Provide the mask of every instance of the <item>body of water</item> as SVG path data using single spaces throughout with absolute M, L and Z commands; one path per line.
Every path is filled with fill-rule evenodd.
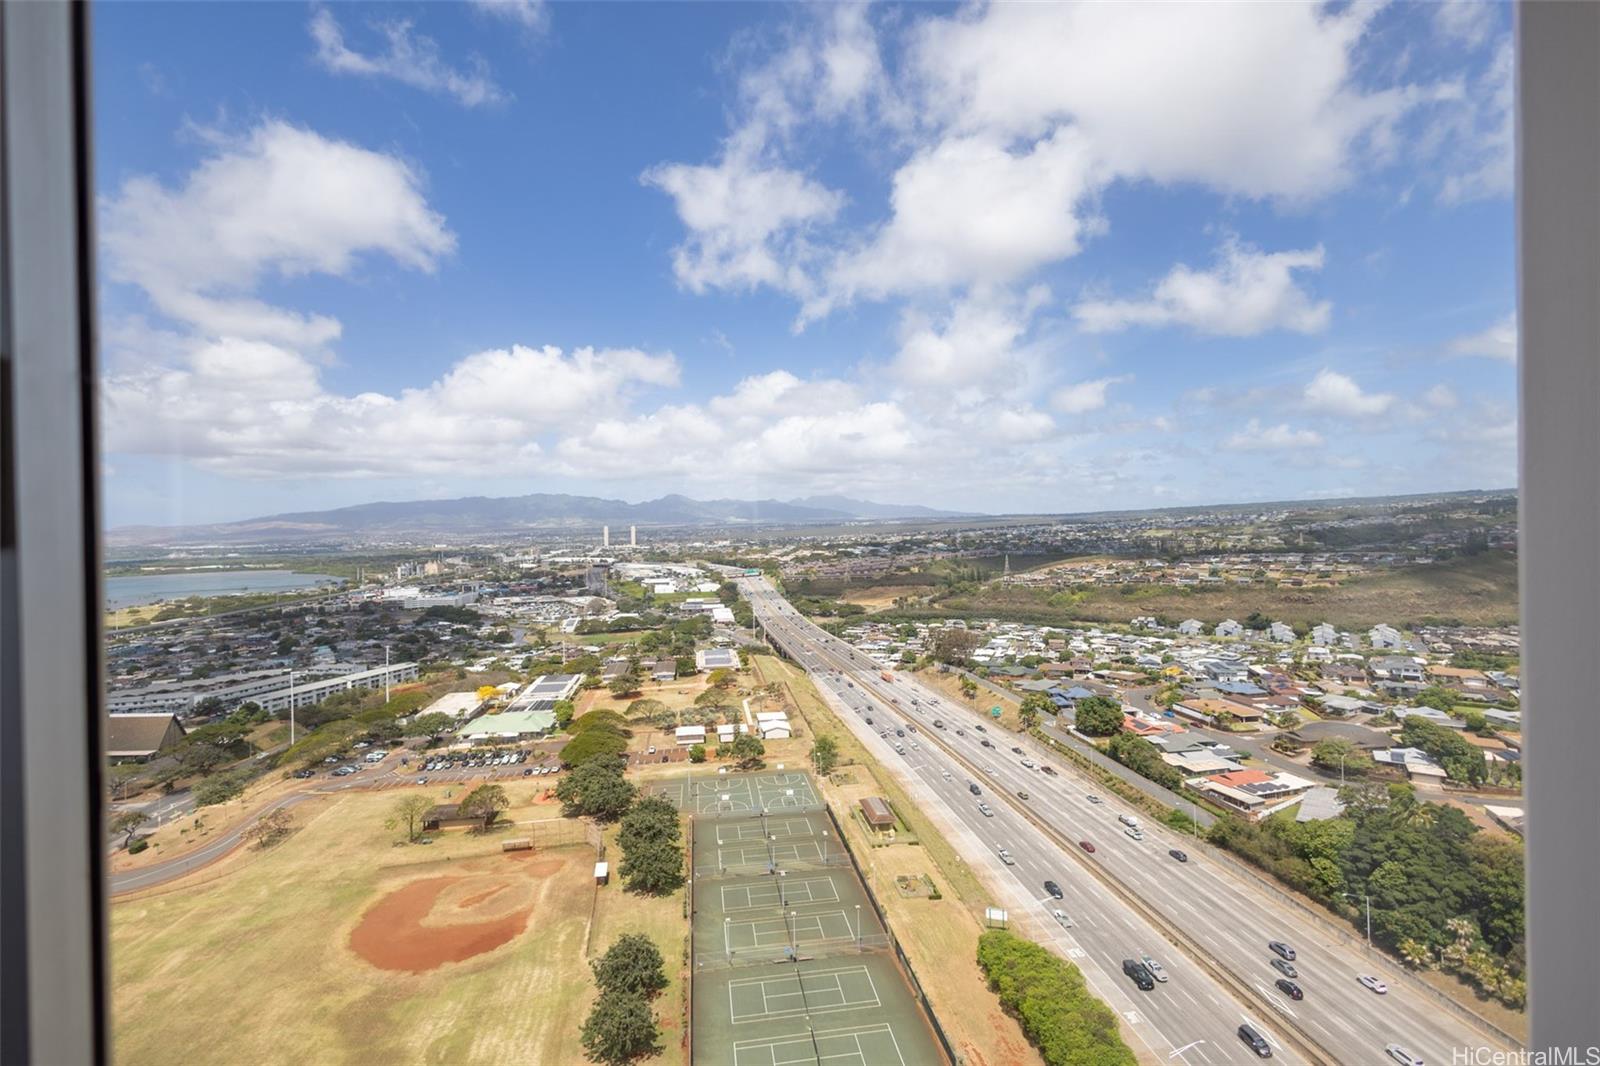
M 335 584 L 340 580 L 327 575 L 307 574 L 286 570 L 235 570 L 231 571 L 202 571 L 109 577 L 105 579 L 107 608 L 117 609 L 197 596 L 216 596 L 247 593 L 289 592 L 310 589 L 322 584 Z

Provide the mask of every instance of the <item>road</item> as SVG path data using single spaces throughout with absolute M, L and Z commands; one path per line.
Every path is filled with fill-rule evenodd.
M 1083 967 L 1097 993 L 1122 1012 L 1136 1010 L 1135 1031 L 1163 1058 L 1192 1062 L 1241 1062 L 1248 1054 L 1234 1031 L 1241 1020 L 1257 1021 L 1282 1058 L 1375 1064 L 1392 1041 L 1431 1063 L 1450 1062 L 1453 1047 L 1508 1046 L 1450 1010 L 1434 993 L 1400 977 L 1386 958 L 1366 954 L 1356 937 L 1308 918 L 1181 836 L 1159 826 L 1144 826 L 1144 840 L 1129 839 L 1118 816 L 1135 814 L 1114 797 L 1091 803 L 1092 784 L 1073 765 L 1051 758 L 1030 740 L 1009 733 L 902 675 L 885 682 L 878 666 L 796 614 L 763 578 L 739 580 L 771 642 L 804 666 L 825 696 L 847 708 L 841 718 L 905 778 L 928 785 L 921 790 L 959 830 L 951 839 L 970 863 L 994 866 L 997 847 L 1008 846 L 1018 865 L 1006 867 L 1036 915 L 1058 905 L 1076 924 L 1045 941 Z M 1276 989 L 1268 940 L 1284 940 L 1295 946 L 1303 1001 L 1291 1001 Z M 1148 948 L 1171 973 L 1171 981 L 1142 994 L 1122 974 L 1120 961 Z M 1045 902 L 1043 879 L 1057 880 L 1068 896 L 1060 905 Z M 1359 974 L 1374 974 L 1391 986 L 1382 997 L 1357 983 Z M 1055 777 L 1024 766 L 1023 759 L 1055 769 Z M 1169 857 L 1170 848 L 1191 852 L 1187 864 Z M 908 730 L 906 737 L 879 737 L 884 728 Z M 1082 839 L 1096 845 L 1092 856 L 1074 844 Z M 971 796 L 967 782 L 978 783 L 983 796 Z M 988 802 L 994 817 L 984 817 L 978 802 Z

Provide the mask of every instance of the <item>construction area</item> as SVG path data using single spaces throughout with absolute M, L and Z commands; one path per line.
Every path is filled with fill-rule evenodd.
M 690 778 L 655 788 L 692 815 L 692 1061 L 737 1066 L 797 1066 L 803 1062 L 839 1066 L 898 1066 L 951 1061 L 893 949 L 892 941 L 845 848 L 836 825 L 804 773 L 769 773 Z

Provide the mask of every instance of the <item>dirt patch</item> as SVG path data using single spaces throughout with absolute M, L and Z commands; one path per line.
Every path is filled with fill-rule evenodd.
M 566 860 L 545 857 L 537 862 L 517 861 L 515 873 L 423 877 L 392 891 L 367 910 L 349 937 L 349 947 L 365 961 L 378 969 L 422 973 L 492 951 L 513 940 L 527 929 L 537 894 L 537 882 L 562 870 Z

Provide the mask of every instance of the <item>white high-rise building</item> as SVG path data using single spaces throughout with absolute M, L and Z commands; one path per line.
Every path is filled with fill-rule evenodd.
M 609 547 L 609 525 L 602 526 L 602 532 L 603 546 Z
M 629 547 L 637 547 L 636 530 L 636 526 L 630 525 L 629 534 Z

